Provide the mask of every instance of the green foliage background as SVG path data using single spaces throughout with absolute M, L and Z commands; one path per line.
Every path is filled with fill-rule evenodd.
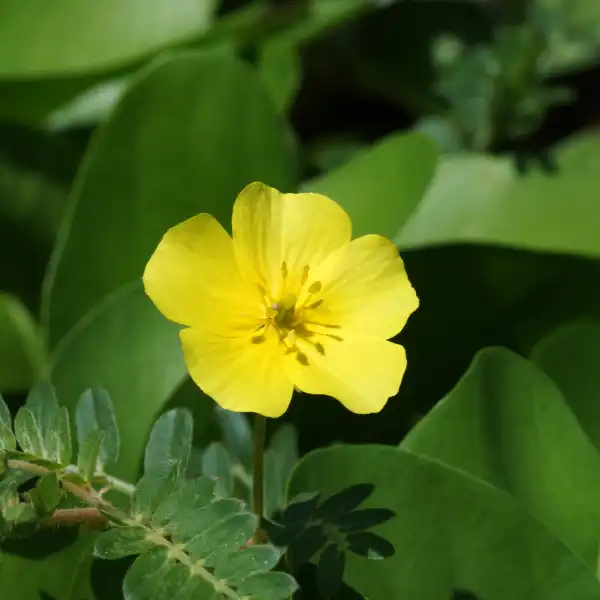
M 153 422 L 170 408 L 189 408 L 194 422 L 190 463 L 201 473 L 219 476 L 227 494 L 248 493 L 250 432 L 246 420 L 219 412 L 188 380 L 176 332 L 144 295 L 139 276 L 164 230 L 198 212 L 211 212 L 228 228 L 235 194 L 256 179 L 287 191 L 315 190 L 333 197 L 351 214 L 355 234 L 380 233 L 396 241 L 422 304 L 398 340 L 407 347 L 409 366 L 401 391 L 378 416 L 353 416 L 331 399 L 298 394 L 282 422 L 269 422 L 270 448 L 267 458 L 268 505 L 274 513 L 298 493 L 320 491 L 324 497 L 357 483 L 375 483 L 372 506 L 393 509 L 397 517 L 376 529 L 395 545 L 396 555 L 383 561 L 349 558 L 341 598 L 445 600 L 467 593 L 480 600 L 599 600 L 600 496 L 600 140 L 597 132 L 600 42 L 600 4 L 595 0 L 515 0 L 503 2 L 428 0 L 5 0 L 0 9 L 0 390 L 14 415 L 35 383 L 49 378 L 75 423 L 79 398 L 86 388 L 109 390 L 121 446 L 110 473 L 132 483 L 151 460 L 146 446 Z M 0 543 L 0 594 L 6 598 L 72 600 L 119 599 L 128 559 L 108 563 L 92 557 L 93 534 L 60 529 Z M 174 439 L 192 439 L 191 428 L 168 412 L 163 423 Z M 305 598 L 318 598 L 310 567 L 298 572 Z M 294 469 L 297 442 L 302 458 Z

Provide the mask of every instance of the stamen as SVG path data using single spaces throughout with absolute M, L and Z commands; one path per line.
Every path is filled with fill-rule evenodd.
M 344 341 L 342 337 L 337 335 L 331 334 L 326 333 L 325 335 L 328 337 L 337 341 Z
M 301 278 L 301 283 L 303 286 L 306 282 L 308 278 L 309 272 L 309 267 L 307 264 L 303 269 L 302 275 Z
M 254 336 L 251 338 L 251 342 L 254 344 L 260 344 L 265 342 L 266 340 L 265 336 L 263 335 L 256 335 L 258 336 Z
M 324 356 L 325 354 L 325 349 L 323 345 L 321 343 L 317 342 L 315 345 L 316 350 L 322 355 Z
M 323 298 L 322 298 L 311 304 L 306 306 L 306 309 L 311 309 L 313 310 L 318 308 L 323 304 L 324 300 Z
M 284 260 L 281 265 L 282 278 L 286 279 L 288 275 L 288 269 L 287 264 Z

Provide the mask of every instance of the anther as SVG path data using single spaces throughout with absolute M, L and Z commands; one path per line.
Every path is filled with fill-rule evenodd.
M 303 353 L 299 351 L 298 351 L 296 355 L 296 360 L 297 358 L 298 362 L 304 366 L 308 366 L 309 364 L 308 357 Z
M 265 342 L 266 340 L 265 336 L 263 335 L 256 335 L 258 336 L 254 336 L 251 338 L 251 342 L 254 344 L 260 344 Z
M 317 342 L 315 345 L 316 350 L 322 355 L 324 356 L 325 354 L 325 349 L 323 345 L 321 343 Z
M 308 293 L 313 294 L 315 294 L 321 291 L 322 286 L 321 282 L 317 281 L 315 281 L 310 285 L 308 289 Z
M 287 278 L 288 274 L 288 269 L 287 264 L 284 260 L 281 265 L 281 270 L 283 279 Z

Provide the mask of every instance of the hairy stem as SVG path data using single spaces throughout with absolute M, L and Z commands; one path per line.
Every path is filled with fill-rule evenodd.
M 264 543 L 266 537 L 260 525 L 263 516 L 264 506 L 264 456 L 266 433 L 266 419 L 264 416 L 257 414 L 254 421 L 253 444 L 253 511 L 259 519 L 259 525 L 254 535 L 253 542 L 256 544 Z

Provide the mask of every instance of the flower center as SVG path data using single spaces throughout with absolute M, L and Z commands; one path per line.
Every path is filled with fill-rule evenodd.
M 284 262 L 281 269 L 282 273 L 281 297 L 276 300 L 271 297 L 265 287 L 261 286 L 260 290 L 265 310 L 265 316 L 261 323 L 256 327 L 252 339 L 252 343 L 263 343 L 268 329 L 273 328 L 277 334 L 280 344 L 287 354 L 295 353 L 296 358 L 302 365 L 308 365 L 308 359 L 305 353 L 298 348 L 298 340 L 311 344 L 320 354 L 325 354 L 324 344 L 310 340 L 317 332 L 314 328 L 321 328 L 334 329 L 338 326 L 319 322 L 314 319 L 317 311 L 324 301 L 316 297 L 321 291 L 322 285 L 320 281 L 314 281 L 306 288 L 310 268 L 305 266 L 296 285 L 290 285 L 286 263 Z M 340 337 L 329 333 L 322 333 L 330 338 L 340 340 Z

